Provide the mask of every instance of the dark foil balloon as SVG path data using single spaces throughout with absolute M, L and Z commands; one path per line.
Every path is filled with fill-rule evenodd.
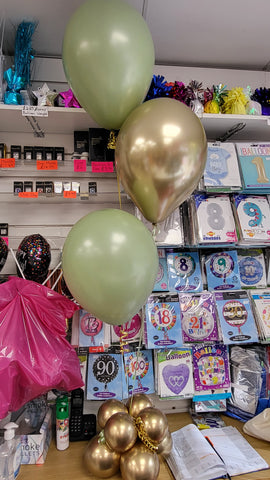
M 38 283 L 43 283 L 48 275 L 48 271 L 51 260 L 51 256 L 50 247 L 49 243 L 39 234 L 34 234 L 25 237 L 20 244 L 16 253 L 17 260 L 26 279 L 34 281 Z M 20 277 L 21 275 L 19 269 L 17 267 L 17 272 Z
M 0 272 L 4 266 L 5 265 L 8 254 L 8 248 L 7 244 L 3 238 L 1 236 L 0 239 Z

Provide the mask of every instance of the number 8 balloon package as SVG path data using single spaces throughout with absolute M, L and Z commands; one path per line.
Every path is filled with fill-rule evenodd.
M 229 195 L 219 195 L 213 196 L 205 194 L 195 194 L 193 208 L 195 210 L 195 214 L 193 217 L 195 221 L 196 240 L 198 245 L 209 244 L 235 244 L 237 237 L 234 218 Z

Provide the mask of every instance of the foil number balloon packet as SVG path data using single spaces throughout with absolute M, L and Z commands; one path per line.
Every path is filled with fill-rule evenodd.
M 195 291 L 197 292 L 201 292 L 203 288 L 202 278 L 200 264 L 198 252 L 177 252 L 173 253 L 167 253 L 168 281 L 169 291 L 177 292 L 191 292 Z
M 234 202 L 237 214 L 237 219 L 242 243 L 270 243 L 270 207 L 266 196 L 255 196 L 243 195 L 234 195 Z
M 222 195 L 214 196 L 203 194 L 195 194 L 194 197 L 196 216 L 195 215 L 197 226 L 197 244 L 233 244 L 237 241 L 237 237 L 234 219 L 229 196 L 227 195 Z
M 218 335 L 217 320 L 215 310 L 215 303 L 212 294 L 208 292 L 197 294 L 189 294 L 183 293 L 179 294 L 179 298 L 181 313 L 182 334 L 184 343 L 205 342 L 211 342 L 219 340 Z
M 240 190 L 242 185 L 241 180 L 237 156 L 235 146 L 233 143 L 208 143 L 207 158 L 204 174 L 204 185 L 207 191 L 220 191 L 227 192 Z

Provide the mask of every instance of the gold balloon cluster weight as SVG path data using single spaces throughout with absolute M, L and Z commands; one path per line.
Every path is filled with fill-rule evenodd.
M 135 424 L 137 429 L 138 435 L 138 436 L 142 442 L 147 448 L 153 452 L 155 452 L 158 450 L 158 446 L 154 445 L 151 440 L 150 438 L 145 431 L 144 427 L 144 423 L 139 415 L 135 420 Z
M 117 135 L 116 135 L 114 130 L 111 130 L 109 136 L 108 144 L 107 145 L 107 149 L 115 149 L 116 147 L 116 141 Z

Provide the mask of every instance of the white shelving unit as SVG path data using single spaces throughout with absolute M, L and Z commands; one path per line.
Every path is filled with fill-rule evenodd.
M 58 264 L 65 239 L 72 226 L 83 216 L 92 211 L 104 208 L 119 208 L 119 201 L 116 174 L 91 174 L 89 165 L 86 173 L 74 173 L 71 157 L 73 150 L 73 131 L 78 130 L 87 130 L 98 126 L 83 109 L 67 108 L 48 108 L 48 117 L 34 117 L 40 128 L 44 133 L 44 137 L 40 138 L 35 137 L 31 125 L 23 115 L 21 106 L 0 105 L 0 142 L 6 143 L 8 152 L 11 144 L 21 145 L 64 146 L 65 150 L 65 161 L 59 163 L 57 171 L 38 172 L 34 161 L 29 162 L 22 160 L 17 161 L 14 169 L 0 169 L 0 223 L 9 223 L 9 237 L 10 245 L 15 251 L 23 238 L 33 233 L 39 233 L 44 236 L 51 245 L 52 256 L 51 269 Z M 222 136 L 238 124 L 245 124 L 241 130 L 230 137 L 229 141 L 270 142 L 270 117 L 204 114 L 201 119 L 208 139 L 212 141 Z M 84 189 L 89 181 L 97 181 L 97 195 L 90 198 L 86 201 L 79 199 L 62 199 L 64 197 L 40 195 L 38 199 L 22 199 L 13 194 L 13 181 L 20 180 L 52 179 L 75 180 L 80 181 Z M 190 400 L 183 400 L 174 402 L 167 400 L 159 400 L 155 395 L 155 405 L 166 413 L 184 411 L 189 408 Z M 16 267 L 10 254 L 1 274 L 11 274 L 16 272 Z M 134 206 L 126 195 L 122 195 L 122 208 L 133 213 Z M 97 411 L 99 404 L 85 401 L 85 412 Z

